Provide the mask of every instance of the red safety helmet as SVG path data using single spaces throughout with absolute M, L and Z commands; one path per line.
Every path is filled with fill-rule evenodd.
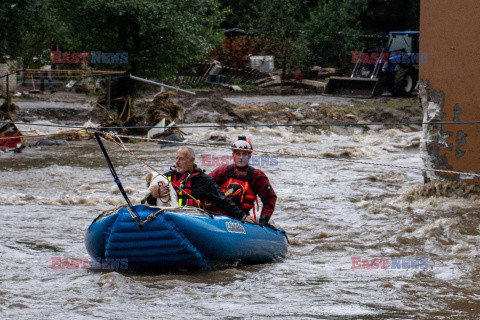
M 250 153 L 254 152 L 253 151 L 253 146 L 250 140 L 249 140 L 244 136 L 239 136 L 238 139 L 236 139 L 232 146 L 232 150 L 235 151 L 247 151 Z

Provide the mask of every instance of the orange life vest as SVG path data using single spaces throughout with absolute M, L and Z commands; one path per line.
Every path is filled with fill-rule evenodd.
M 245 178 L 241 179 L 235 176 L 234 171 L 234 166 L 229 164 L 228 169 L 228 174 L 229 180 L 226 181 L 220 188 L 223 193 L 235 203 L 243 210 L 248 212 L 252 207 L 254 210 L 254 218 L 255 216 L 255 202 L 257 198 L 255 194 L 251 188 L 249 184 L 252 178 L 255 169 L 253 167 L 249 167 L 246 174 Z
M 169 181 L 171 181 L 177 193 L 179 206 L 187 206 L 202 207 L 202 204 L 200 200 L 195 200 L 190 197 L 192 191 L 191 186 L 191 178 L 203 172 L 201 170 L 196 168 L 191 171 L 184 173 L 178 180 L 176 177 L 176 169 L 167 173 L 167 177 Z

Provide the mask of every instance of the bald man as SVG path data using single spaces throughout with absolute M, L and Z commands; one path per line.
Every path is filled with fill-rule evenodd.
M 167 178 L 173 184 L 178 196 L 179 206 L 192 206 L 201 207 L 207 202 L 212 204 L 227 215 L 231 217 L 242 221 L 253 222 L 253 218 L 249 216 L 244 212 L 231 200 L 224 195 L 211 177 L 207 175 L 195 165 L 195 154 L 193 149 L 188 147 L 182 147 L 177 151 L 174 169 L 166 173 Z M 156 205 L 156 198 L 163 198 L 168 197 L 169 193 L 168 187 L 164 185 L 162 186 L 155 185 L 150 187 L 151 195 L 147 198 L 147 202 L 151 205 Z

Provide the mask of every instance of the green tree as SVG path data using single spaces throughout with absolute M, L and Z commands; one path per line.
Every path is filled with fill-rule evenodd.
M 299 8 L 300 2 L 293 0 L 260 0 L 256 6 L 258 18 L 256 22 L 256 28 L 259 33 L 268 40 L 269 45 L 265 48 L 267 52 L 278 52 L 277 56 L 277 60 L 282 69 L 282 77 L 285 76 L 286 69 L 291 57 L 293 39 L 297 36 L 300 25 Z
M 255 25 L 258 18 L 257 11 L 253 9 L 256 3 L 248 0 L 219 0 L 223 12 L 226 14 L 225 19 L 221 24 L 221 27 L 225 29 L 240 28 L 246 30 L 251 30 L 254 25 Z
M 386 0 L 368 0 L 365 8 L 359 18 L 361 29 L 368 33 L 375 33 L 382 32 L 386 34 L 391 31 L 419 30 L 420 10 L 420 0 L 406 0 L 402 1 Z
M 219 24 L 222 16 L 216 0 L 88 0 L 78 0 L 64 1 L 56 0 L 59 9 L 64 15 L 70 34 L 63 45 L 72 50 L 115 52 L 128 52 L 128 65 L 98 65 L 103 68 L 121 67 L 132 73 L 140 76 L 160 78 L 175 71 L 178 66 L 203 57 L 210 47 L 207 39 L 212 33 L 213 28 Z
M 266 5 L 265 1 L 235 0 L 219 0 L 222 10 L 227 14 L 226 19 L 222 22 L 221 27 L 227 29 L 236 27 L 244 29 L 247 31 L 254 31 L 260 28 L 258 25 L 260 17 L 264 20 L 264 15 L 271 15 L 273 20 L 280 9 L 283 9 L 283 2 L 279 1 L 274 2 L 275 6 L 274 10 L 271 12 L 269 11 L 274 5 Z M 298 0 L 294 2 L 286 3 L 287 7 L 293 4 L 295 5 L 295 12 L 290 12 L 291 17 L 303 23 L 309 16 L 311 8 L 315 7 L 319 0 Z M 264 8 L 268 11 L 262 11 Z
M 55 33 L 55 20 L 50 9 L 50 1 L 46 0 L 5 0 L 0 3 L 0 62 L 5 61 L 8 55 L 12 60 L 21 57 L 27 62 L 32 63 L 34 57 L 38 58 L 45 54 L 49 49 L 49 40 Z M 47 62 L 40 59 L 39 64 Z M 48 55 L 43 60 L 48 59 Z
M 327 0 L 323 0 L 313 9 L 309 20 L 303 25 L 302 30 L 295 47 L 295 62 L 300 65 L 311 66 L 317 64 L 324 65 L 329 64 L 337 66 L 341 66 L 351 62 L 351 50 L 359 50 L 360 43 L 359 38 L 361 31 L 359 27 L 359 18 L 361 14 L 366 8 L 366 2 L 361 0 L 341 0 L 335 1 Z
M 160 78 L 173 74 L 179 66 L 199 59 L 205 56 L 211 46 L 209 40 L 215 27 L 220 23 L 222 16 L 217 0 L 71 0 L 67 1 L 59 0 L 53 0 L 57 11 L 62 13 L 68 33 L 60 46 L 69 51 L 115 53 L 126 52 L 128 56 L 128 64 L 95 64 L 95 67 L 103 69 L 119 69 L 141 77 Z M 136 83 L 127 78 L 120 78 L 112 91 L 114 97 L 131 97 L 127 101 L 132 101 L 135 93 Z M 125 105 L 125 100 L 115 100 L 115 106 L 119 114 L 123 114 L 122 122 L 126 120 L 127 112 L 122 112 Z

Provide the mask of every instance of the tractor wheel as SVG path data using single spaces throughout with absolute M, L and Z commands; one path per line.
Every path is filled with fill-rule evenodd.
M 396 96 L 410 96 L 415 87 L 416 82 L 415 79 L 414 75 L 411 69 L 406 68 L 402 68 L 396 73 L 393 86 L 393 90 Z
M 394 96 L 395 96 L 394 84 L 394 80 L 395 80 L 393 75 L 388 75 L 387 79 L 385 84 L 388 91 L 389 92 Z

